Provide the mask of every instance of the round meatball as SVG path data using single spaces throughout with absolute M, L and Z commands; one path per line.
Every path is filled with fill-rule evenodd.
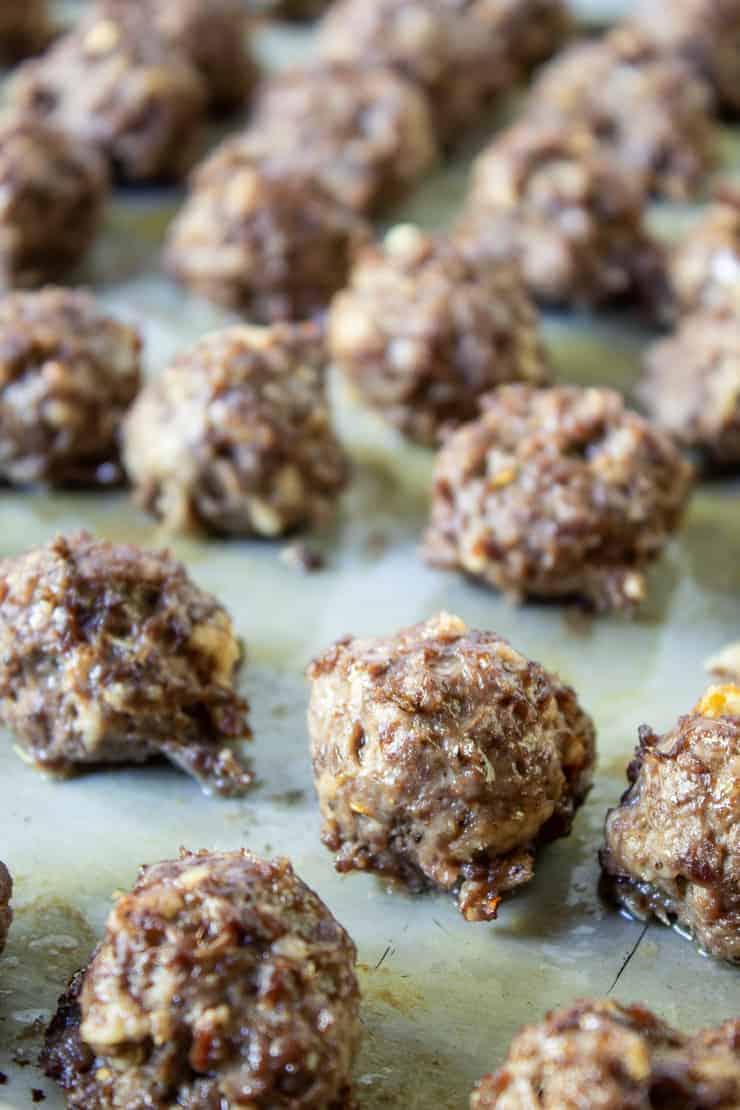
M 0 861 L 0 954 L 4 949 L 7 936 L 12 920 L 12 911 L 10 904 L 13 889 L 12 878 L 5 864 Z
M 311 325 L 278 324 L 270 328 L 236 326 L 207 336 L 142 391 L 127 421 L 125 433 L 125 462 L 140 504 L 163 519 L 171 530 L 203 529 L 223 534 L 277 536 L 303 524 L 317 524 L 329 518 L 348 474 L 343 451 L 332 430 L 324 383 L 324 354 L 319 330 Z
M 689 1037 L 663 1023 L 642 1005 L 623 1006 L 613 1000 L 581 1000 L 546 1015 L 544 1021 L 523 1028 L 512 1041 L 506 1062 L 496 1073 L 485 1076 L 477 1085 L 470 1100 L 471 1110 L 579 1110 L 593 1104 L 583 1092 L 598 1092 L 598 1110 L 633 1110 L 663 1107 L 689 1107 L 693 1110 L 733 1110 L 740 1101 L 740 1021 L 734 1020 Z
M 68 1108 L 81 1110 L 145 1107 L 155 1110 L 237 1107 L 314 1110 L 350 1105 L 352 1063 L 360 1040 L 359 1005 L 355 946 L 320 898 L 296 876 L 287 860 L 266 861 L 245 852 L 183 853 L 180 859 L 142 868 L 132 892 L 119 897 L 108 919 L 106 933 L 87 966 L 72 981 L 47 1032 L 43 1061 L 47 1074 L 65 1088 Z
M 576 811 L 589 789 L 594 761 L 595 734 L 591 719 L 582 711 L 572 690 L 493 633 L 470 631 L 460 619 L 444 614 L 385 639 L 342 639 L 313 662 L 307 671 L 312 684 L 308 718 L 315 780 L 322 817 L 322 841 L 335 855 L 337 871 L 361 870 L 400 880 L 416 890 L 429 885 L 456 893 L 460 910 L 469 922 L 495 919 L 502 894 L 533 879 L 535 846 L 568 834 Z
M 656 310 L 667 303 L 667 293 L 664 262 L 660 250 L 643 225 L 643 193 L 605 148 L 585 129 L 526 120 L 501 135 L 478 157 L 474 169 L 473 184 L 458 232 L 459 238 L 490 254 L 495 261 L 514 258 L 520 263 L 528 289 L 537 300 L 550 304 L 597 304 L 619 300 L 642 300 Z
M 514 599 L 578 598 L 598 610 L 635 607 L 645 596 L 644 566 L 661 552 L 671 532 L 678 528 L 691 486 L 692 471 L 669 436 L 625 408 L 621 396 L 611 390 L 562 386 L 540 391 L 524 385 L 503 386 L 485 400 L 483 416 L 452 434 L 441 450 L 435 469 L 431 522 L 426 538 L 425 555 L 434 566 L 458 569 L 499 589 Z
M 712 96 L 706 84 L 683 58 L 662 52 L 634 29 L 621 27 L 599 41 L 576 43 L 547 66 L 530 93 L 529 108 L 532 117 L 585 127 L 604 143 L 643 191 L 679 201 L 696 194 L 714 161 L 716 134 L 711 118 Z
M 120 479 L 118 433 L 124 413 L 136 395 L 140 382 L 140 340 L 138 332 L 103 313 L 88 293 L 49 286 L 38 292 L 14 293 L 0 300 L 0 479 L 17 484 L 45 482 L 56 486 L 73 483 L 110 485 Z
M 0 720 L 14 733 L 24 759 L 43 770 L 62 777 L 87 764 L 140 763 L 162 755 L 199 780 L 205 789 L 233 795 L 243 792 L 253 777 L 238 763 L 227 743 L 247 737 L 246 705 L 234 689 L 234 674 L 240 653 L 229 616 L 214 598 L 193 584 L 183 567 L 168 555 L 95 540 L 85 533 L 69 538 L 60 537 L 19 557 L 0 560 Z
M 607 814 L 604 847 L 601 854 L 604 893 L 642 920 L 654 916 L 689 933 L 701 948 L 713 956 L 740 962 L 740 694 L 740 686 L 730 684 L 711 688 L 691 713 L 678 720 L 676 727 L 661 737 L 643 725 L 635 758 L 627 770 L 630 786 L 618 806 Z
M 670 274 L 674 293 L 680 308 L 689 312 L 704 308 L 727 308 L 740 318 L 740 190 L 724 189 L 717 203 L 710 206 L 698 222 L 676 247 L 671 258 Z
M 198 293 L 229 308 L 240 310 L 259 323 L 305 319 L 323 310 L 335 292 L 344 285 L 354 251 L 369 235 L 363 220 L 326 191 L 313 176 L 248 155 L 239 138 L 227 140 L 203 164 L 194 176 L 192 191 L 170 230 L 165 262 L 174 277 Z
M 156 33 L 131 3 L 117 7 L 115 16 L 93 9 L 74 30 L 63 36 L 39 59 L 24 64 L 11 92 L 16 106 L 27 114 L 60 127 L 69 134 L 93 144 L 108 158 L 117 176 L 126 181 L 148 181 L 179 178 L 192 164 L 199 146 L 205 101 L 205 86 L 198 72 Z
M 541 342 L 537 314 L 525 290 L 517 267 L 477 258 L 448 239 L 434 237 L 410 225 L 399 225 L 389 232 L 381 245 L 362 252 L 351 274 L 348 288 L 336 296 L 331 308 L 328 329 L 331 355 L 364 399 L 407 437 L 429 445 L 434 444 L 443 425 L 476 416 L 480 396 L 503 382 L 519 380 L 542 384 L 550 377 L 547 359 Z
M 0 123 L 0 188 L 2 199 L 0 210 L 0 291 L 20 287 L 31 287 L 57 279 L 82 259 L 97 232 L 109 186 L 106 163 L 94 148 L 37 120 L 10 116 Z
M 709 462 L 722 467 L 740 465 L 740 318 L 731 312 L 705 312 L 685 317 L 676 334 L 653 344 L 646 356 L 644 377 L 639 387 L 638 396 L 649 415 L 685 445 L 701 452 Z
M 0 64 L 11 64 L 23 58 L 41 51 L 47 45 L 52 33 L 47 0 L 6 0 L 0 7 Z
M 388 69 L 326 64 L 287 71 L 270 79 L 263 87 L 252 118 L 252 125 L 243 136 L 243 150 L 256 159 L 273 158 L 300 172 L 314 175 L 328 191 L 349 207 L 361 213 L 372 213 L 400 196 L 434 164 L 438 153 L 427 99 L 416 86 Z

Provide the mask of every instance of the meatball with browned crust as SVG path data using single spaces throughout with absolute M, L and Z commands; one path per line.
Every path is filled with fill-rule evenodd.
M 328 334 L 331 356 L 364 400 L 409 438 L 433 446 L 443 425 L 462 422 L 477 415 L 480 396 L 502 383 L 519 380 L 543 385 L 551 376 L 540 333 L 538 318 L 515 263 L 493 261 L 444 237 L 433 236 L 412 225 L 398 225 L 388 233 L 382 243 L 361 253 L 350 275 L 348 287 L 334 298 L 329 317 Z
M 605 846 L 601 853 L 603 893 L 640 918 L 656 917 L 666 924 L 675 925 L 693 936 L 698 945 L 713 956 L 740 962 L 740 685 L 712 686 L 692 712 L 679 719 L 677 726 L 661 737 L 643 725 L 636 754 L 627 771 L 630 785 L 619 806 L 608 813 L 605 831 Z
M 670 1027 L 641 1005 L 624 1006 L 612 1000 L 581 1000 L 548 1014 L 542 1022 L 524 1027 L 513 1040 L 506 1061 L 498 1071 L 483 1078 L 477 1085 L 470 1100 L 471 1110 L 580 1110 L 587 1106 L 607 1110 L 657 1110 L 665 1108 L 692 1110 L 735 1110 L 740 1103 L 740 1021 L 734 1020 L 690 1037 Z
M 493 633 L 471 631 L 460 619 L 445 613 L 385 639 L 343 638 L 317 658 L 307 670 L 312 689 L 308 716 L 315 781 L 322 817 L 322 840 L 335 854 L 337 871 L 363 870 L 401 881 L 416 890 L 429 886 L 456 893 L 460 910 L 469 922 L 494 919 L 503 894 L 533 879 L 536 846 L 568 834 L 576 811 L 589 790 L 594 761 L 595 733 L 591 720 L 579 706 L 574 691 Z
M 740 188 L 728 187 L 720 190 L 717 202 L 709 206 L 695 225 L 677 244 L 671 257 L 670 274 L 673 291 L 679 306 L 683 311 L 692 312 L 698 309 L 728 309 L 740 319 Z
M 142 763 L 162 755 L 199 780 L 204 789 L 228 795 L 243 793 L 253 777 L 237 761 L 230 743 L 247 737 L 246 704 L 235 691 L 234 674 L 240 651 L 230 618 L 221 605 L 189 579 L 185 568 L 165 552 L 157 553 L 96 540 L 83 532 L 0 562 L 0 720 L 15 734 L 19 751 L 27 761 L 54 775 L 65 776 L 86 765 Z
M 6 939 L 12 920 L 12 910 L 10 906 L 13 889 L 12 878 L 5 864 L 0 861 L 0 954 L 4 950 Z
M 48 0 L 5 0 L 0 6 L 0 64 L 12 64 L 30 55 L 40 52 L 47 44 L 53 32 L 50 21 Z
M 206 336 L 192 349 L 180 355 L 168 369 L 144 388 L 127 419 L 125 431 L 125 463 L 141 505 L 163 519 L 170 530 L 206 530 L 223 534 L 276 536 L 305 524 L 318 524 L 330 518 L 347 477 L 347 466 L 341 446 L 333 433 L 325 390 L 325 355 L 320 330 L 312 325 L 277 324 L 270 328 L 236 326 Z
M 537 390 L 527 385 L 503 386 L 485 400 L 482 416 L 451 434 L 439 454 L 434 476 L 432 514 L 425 545 L 426 558 L 435 566 L 458 569 L 499 589 L 514 599 L 577 598 L 600 610 L 634 608 L 645 596 L 644 566 L 657 557 L 681 519 L 691 486 L 692 470 L 668 435 L 626 409 L 620 395 L 607 389 L 565 387 Z
M 81 291 L 48 287 L 39 292 L 14 293 L 0 300 L 0 480 L 18 484 L 30 483 L 108 485 L 120 480 L 118 433 L 123 416 L 136 395 L 140 382 L 140 338 L 136 329 L 120 323 L 100 310 L 91 296 Z
M 350 938 L 319 897 L 296 876 L 287 860 L 266 861 L 246 852 L 183 853 L 180 859 L 142 868 L 132 892 L 119 897 L 108 919 L 106 933 L 86 968 L 73 979 L 48 1030 L 43 1060 L 47 1074 L 61 1084 L 71 1110 L 168 1110 L 175 1106 L 191 1110 L 222 1110 L 228 1106 L 266 1110 L 337 1110 L 350 1104 L 352 1062 L 360 1040 L 359 991 L 355 972 L 356 950 Z

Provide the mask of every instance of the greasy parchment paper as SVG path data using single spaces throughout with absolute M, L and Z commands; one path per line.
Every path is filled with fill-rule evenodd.
M 512 609 L 492 592 L 425 567 L 416 550 L 426 517 L 432 456 L 409 446 L 355 405 L 335 382 L 336 419 L 354 462 L 354 480 L 335 526 L 316 539 L 328 559 L 325 571 L 306 576 L 279 560 L 280 544 L 178 540 L 171 545 L 196 579 L 229 607 L 249 655 L 240 682 L 250 701 L 255 740 L 250 749 L 259 784 L 243 801 L 206 799 L 192 781 L 167 766 L 95 772 L 63 784 L 50 783 L 19 761 L 5 732 L 0 747 L 0 851 L 15 879 L 15 919 L 0 967 L 0 1068 L 9 1080 L 0 1090 L 0 1108 L 33 1106 L 33 1088 L 45 1092 L 48 1110 L 63 1106 L 63 1098 L 35 1067 L 41 1032 L 69 975 L 85 961 L 103 926 L 113 890 L 129 887 L 139 865 L 175 855 L 181 845 L 289 855 L 303 878 L 321 894 L 358 943 L 363 996 L 364 1046 L 357 1066 L 357 1091 L 363 1107 L 464 1107 L 473 1080 L 499 1063 L 516 1028 L 552 1007 L 588 993 L 644 1002 L 687 1030 L 727 1018 L 738 1010 L 738 971 L 700 956 L 688 942 L 655 924 L 645 928 L 600 905 L 596 892 L 598 850 L 605 810 L 621 793 L 640 722 L 665 729 L 703 692 L 703 660 L 740 633 L 740 483 L 706 483 L 696 493 L 683 531 L 650 575 L 650 600 L 637 620 L 578 618 L 557 605 Z M 536 881 L 505 903 L 495 924 L 467 925 L 446 896 L 409 897 L 362 875 L 339 879 L 319 841 L 306 738 L 304 666 L 316 652 L 344 633 L 381 634 L 426 617 L 445 607 L 475 626 L 493 629 L 573 683 L 598 724 L 600 757 L 596 785 L 569 838 L 542 851 Z M 157 273 L 159 242 L 178 200 L 176 193 L 117 194 L 100 241 L 81 277 L 121 316 L 136 321 L 145 333 L 148 370 L 156 373 L 173 353 L 228 317 L 182 292 Z M 110 539 L 159 544 L 158 527 L 132 507 L 124 494 L 48 495 L 1 492 L 0 555 L 8 555 L 82 526 Z M 628 317 L 549 316 L 545 331 L 562 380 L 632 387 L 646 334 Z M 462 195 L 466 159 L 437 174 L 401 212 L 430 226 L 444 226 Z M 303 53 L 304 35 L 294 32 L 266 34 L 261 45 L 271 60 Z M 654 219 L 668 233 L 695 213 L 659 208 Z M 725 136 L 726 162 L 740 165 L 729 133 Z

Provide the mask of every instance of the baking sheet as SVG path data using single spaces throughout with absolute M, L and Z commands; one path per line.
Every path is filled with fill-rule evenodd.
M 33 1089 L 44 1092 L 49 1110 L 63 1106 L 62 1097 L 34 1066 L 44 1025 L 68 976 L 84 962 L 102 929 L 113 891 L 130 886 L 139 864 L 174 856 L 181 845 L 290 855 L 300 875 L 321 894 L 358 943 L 363 997 L 364 1044 L 356 1071 L 359 1100 L 369 1110 L 386 1106 L 464 1108 L 473 1080 L 499 1063 L 516 1028 L 576 996 L 609 994 L 624 1001 L 641 1000 L 687 1030 L 723 1019 L 738 1011 L 738 971 L 699 956 L 690 944 L 666 929 L 631 922 L 602 906 L 596 896 L 597 859 L 605 808 L 620 795 L 640 722 L 666 729 L 704 688 L 703 660 L 740 632 L 740 483 L 703 484 L 694 498 L 684 530 L 651 573 L 649 601 L 637 620 L 587 620 L 557 606 L 512 608 L 490 591 L 423 566 L 416 551 L 426 516 L 432 456 L 407 444 L 352 403 L 336 381 L 333 386 L 338 426 L 354 461 L 354 480 L 335 525 L 316 538 L 328 561 L 325 571 L 308 577 L 280 562 L 280 543 L 177 541 L 171 545 L 196 579 L 229 607 L 249 655 L 240 683 L 251 703 L 257 788 L 241 802 L 207 799 L 189 779 L 166 766 L 93 773 L 61 785 L 47 782 L 15 757 L 8 734 L 0 734 L 1 852 L 15 879 L 15 919 L 0 967 L 0 1069 L 9 1079 L 0 1090 L 0 1107 L 33 1106 Z M 598 725 L 600 757 L 596 785 L 569 838 L 541 852 L 535 882 L 503 903 L 498 923 L 467 925 L 446 896 L 390 893 L 375 879 L 361 875 L 339 878 L 319 841 L 306 738 L 304 666 L 316 652 L 344 633 L 384 634 L 443 609 L 457 613 L 473 626 L 494 629 L 573 683 Z M 99 243 L 80 278 L 94 286 L 105 303 L 143 328 L 148 369 L 155 374 L 174 352 L 229 318 L 157 276 L 159 241 L 178 200 L 176 193 L 117 195 Z M 158 527 L 117 494 L 47 496 L 2 492 L 0 554 L 8 555 L 84 526 L 105 537 L 155 546 Z M 545 330 L 561 380 L 615 385 L 628 392 L 637 375 L 645 333 L 629 317 L 548 316 Z M 463 195 L 465 159 L 441 172 L 397 213 L 432 226 L 444 226 Z M 294 57 L 306 44 L 296 32 L 269 33 L 261 43 L 270 60 Z M 696 213 L 662 208 L 652 214 L 667 235 Z M 735 139 L 725 134 L 726 165 L 740 166 Z

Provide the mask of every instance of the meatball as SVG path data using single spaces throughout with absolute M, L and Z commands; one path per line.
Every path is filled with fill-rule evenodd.
M 264 86 L 254 113 L 252 125 L 243 137 L 243 150 L 254 157 L 279 159 L 284 165 L 315 176 L 328 191 L 349 207 L 361 213 L 371 213 L 399 197 L 433 165 L 437 156 L 432 120 L 426 97 L 416 86 L 388 69 L 338 65 L 323 65 L 291 70 L 270 79 Z
M 5 864 L 0 861 L 0 954 L 4 949 L 7 936 L 12 920 L 12 911 L 10 904 L 13 889 L 12 878 Z
M 644 377 L 637 393 L 648 414 L 686 446 L 700 451 L 710 463 L 723 467 L 740 465 L 740 318 L 731 312 L 713 312 L 703 311 L 684 318 L 676 334 L 653 344 L 646 356 Z
M 247 737 L 246 704 L 234 690 L 234 671 L 240 652 L 228 614 L 214 599 L 191 582 L 184 567 L 167 555 L 95 540 L 85 533 L 58 539 L 18 557 L 0 561 L 0 720 L 14 733 L 25 759 L 43 770 L 62 777 L 87 764 L 141 763 L 161 754 L 199 780 L 205 789 L 229 795 L 243 792 L 253 777 L 240 766 L 227 743 Z
M 593 1103 L 583 1093 L 598 1091 L 598 1110 L 627 1110 L 631 1108 L 685 1107 L 694 1110 L 732 1110 L 740 1104 L 740 1021 L 734 1020 L 689 1037 L 673 1029 L 640 1005 L 624 1006 L 612 1000 L 581 1000 L 546 1015 L 544 1021 L 523 1028 L 512 1041 L 506 1062 L 496 1073 L 485 1076 L 477 1085 L 470 1100 L 471 1110 L 578 1110 Z
M 678 720 L 676 727 L 660 737 L 647 726 L 641 727 L 635 758 L 627 770 L 630 786 L 618 807 L 608 812 L 601 861 L 604 894 L 641 919 L 654 916 L 691 934 L 699 946 L 713 956 L 740 962 L 740 777 L 740 686 L 712 686 L 692 712 Z
M 587 130 L 526 120 L 499 136 L 475 161 L 473 184 L 458 232 L 460 238 L 491 254 L 494 260 L 515 258 L 520 263 L 528 289 L 537 300 L 551 304 L 597 304 L 618 300 L 641 300 L 657 310 L 668 302 L 663 256 L 643 225 L 643 191 Z
M 668 436 L 625 408 L 621 396 L 607 389 L 566 387 L 539 390 L 523 385 L 503 386 L 485 400 L 483 416 L 451 435 L 440 452 L 435 471 L 432 512 L 425 550 L 429 562 L 441 568 L 457 568 L 503 591 L 514 600 L 577 597 L 597 610 L 633 607 L 645 598 L 644 566 L 658 555 L 672 532 L 678 527 L 691 486 L 692 470 Z
M 325 392 L 323 346 L 318 329 L 312 325 L 277 324 L 270 328 L 236 326 L 207 336 L 142 391 L 128 419 L 125 432 L 125 461 L 140 504 L 162 518 L 171 530 L 203 529 L 223 534 L 276 536 L 303 524 L 320 523 L 329 517 L 348 476 L 343 451 L 333 432 Z
M 197 170 L 188 199 L 171 227 L 165 261 L 173 276 L 198 293 L 229 308 L 240 310 L 258 323 L 305 319 L 323 310 L 333 294 L 344 285 L 354 251 L 369 235 L 363 220 L 333 197 L 310 175 L 249 155 L 239 138 L 226 140 Z
M 12 89 L 13 102 L 22 111 L 59 127 L 78 138 L 94 144 L 107 157 L 118 177 L 128 182 L 178 178 L 190 167 L 198 151 L 205 104 L 205 86 L 198 72 L 158 35 L 152 33 L 149 23 L 131 4 L 118 5 L 115 17 L 92 10 L 73 31 L 66 34 L 39 59 L 24 64 Z
M 647 192 L 679 201 L 696 194 L 713 162 L 716 134 L 711 118 L 712 98 L 708 87 L 683 58 L 662 52 L 633 29 L 619 28 L 600 41 L 576 43 L 547 66 L 530 93 L 529 110 L 533 118 L 582 126 L 590 130 L 613 153 L 627 174 Z
M 352 272 L 348 288 L 336 296 L 331 308 L 328 329 L 331 355 L 364 399 L 407 437 L 432 446 L 443 425 L 475 417 L 480 396 L 503 382 L 521 380 L 542 384 L 550 377 L 547 359 L 541 342 L 537 315 L 515 266 L 496 264 L 467 252 L 448 239 L 434 237 L 410 225 L 399 225 L 389 232 L 381 245 L 362 252 Z
M 109 186 L 105 161 L 90 146 L 39 121 L 9 117 L 0 124 L 0 191 L 3 199 L 0 214 L 0 291 L 17 287 L 32 287 L 58 278 L 82 259 L 97 232 Z
M 47 44 L 52 34 L 47 0 L 6 0 L 0 7 L 0 64 L 11 64 L 23 58 L 41 51 Z
M 702 308 L 728 308 L 740 317 L 740 190 L 724 189 L 718 202 L 710 206 L 699 221 L 675 248 L 671 261 L 670 273 L 675 296 L 680 308 L 689 312 Z
M 118 437 L 120 422 L 139 389 L 141 343 L 138 332 L 104 314 L 86 292 L 49 287 L 37 292 L 19 292 L 0 299 L 0 479 L 17 484 L 44 482 L 54 485 L 75 483 L 108 485 L 120 479 Z
M 352 1062 L 360 1040 L 359 991 L 355 972 L 356 950 L 350 938 L 319 897 L 296 876 L 288 860 L 265 861 L 245 851 L 183 853 L 180 859 L 142 868 L 131 893 L 119 897 L 108 919 L 105 935 L 88 964 L 72 981 L 47 1032 L 43 1061 L 47 1073 L 63 1087 L 71 1110 L 114 1110 L 235 1107 L 321 1109 L 349 1105 Z
M 580 708 L 574 692 L 536 663 L 529 661 L 494 633 L 470 631 L 460 619 L 445 613 L 385 639 L 344 638 L 316 659 L 307 670 L 312 686 L 308 718 L 315 780 L 322 817 L 322 842 L 336 854 L 335 864 L 338 871 L 362 870 L 399 880 L 418 890 L 430 885 L 456 894 L 460 910 L 469 922 L 495 919 L 502 894 L 533 879 L 536 845 L 569 834 L 575 812 L 589 790 L 594 761 L 595 735 L 591 720 Z

